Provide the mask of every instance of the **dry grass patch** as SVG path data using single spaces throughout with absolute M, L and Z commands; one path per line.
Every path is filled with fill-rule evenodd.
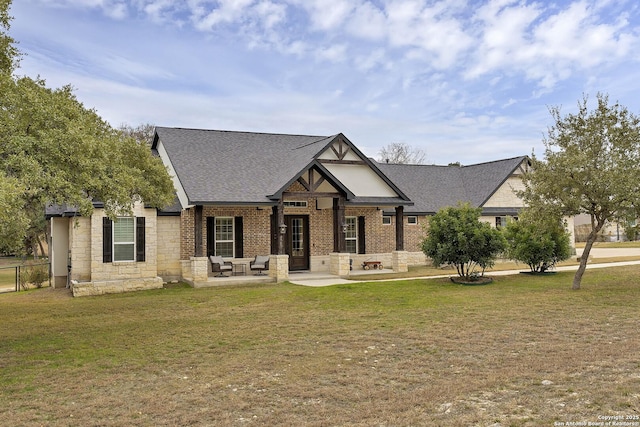
M 597 415 L 631 415 L 640 412 L 640 318 L 640 267 L 587 271 L 581 292 L 570 291 L 571 272 L 544 277 L 497 277 L 492 285 L 469 287 L 438 279 L 311 288 L 288 285 L 210 289 L 178 288 L 118 295 L 73 299 L 62 291 L 48 289 L 0 296 L 3 337 L 0 343 L 0 416 L 6 425 L 143 425 L 324 425 L 550 426 L 557 421 L 597 421 Z

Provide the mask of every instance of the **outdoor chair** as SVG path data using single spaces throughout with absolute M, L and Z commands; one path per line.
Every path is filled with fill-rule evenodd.
M 257 271 L 259 272 L 254 275 L 264 275 L 263 270 L 268 270 L 269 268 L 269 256 L 259 256 L 257 254 L 254 260 L 250 262 L 250 269 L 253 271 Z
M 212 272 L 217 272 L 218 274 L 214 277 L 229 277 L 222 273 L 227 272 L 232 272 L 233 267 L 231 262 L 225 262 L 221 256 L 209 256 L 212 268 Z

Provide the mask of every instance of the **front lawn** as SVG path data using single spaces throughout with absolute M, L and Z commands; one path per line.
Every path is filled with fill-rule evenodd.
M 0 343 L 0 417 L 3 425 L 92 426 L 334 425 L 523 426 L 552 426 L 557 422 L 599 422 L 598 416 L 634 416 L 640 411 L 640 266 L 587 271 L 580 291 L 571 291 L 572 271 L 543 277 L 526 275 L 496 276 L 493 285 L 461 286 L 444 279 L 351 284 L 320 288 L 289 285 L 204 289 L 177 287 L 154 291 L 73 299 L 66 290 L 45 289 L 0 295 L 1 338 Z

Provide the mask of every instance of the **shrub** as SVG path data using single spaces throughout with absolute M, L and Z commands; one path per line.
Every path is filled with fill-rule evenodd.
M 559 262 L 569 258 L 571 254 L 570 236 L 561 219 L 548 216 L 534 215 L 526 210 L 522 210 L 518 221 L 510 221 L 504 229 L 504 233 L 507 243 L 506 256 L 511 259 L 525 263 L 530 267 L 531 272 L 542 273 L 553 267 Z
M 501 232 L 493 228 L 488 224 L 480 221 L 481 209 L 471 208 L 469 204 L 460 204 L 456 207 L 450 207 L 442 209 L 429 219 L 429 226 L 427 232 L 427 236 L 423 241 L 421 246 L 424 253 L 432 259 L 434 266 L 439 266 L 443 264 L 455 266 L 459 276 L 470 280 L 478 274 L 477 267 L 481 268 L 481 276 L 485 270 L 493 266 L 497 257 L 505 249 L 505 241 Z
M 25 290 L 28 289 L 30 283 L 37 288 L 42 288 L 44 282 L 49 281 L 49 269 L 47 265 L 38 265 L 34 266 L 22 266 L 19 279 L 20 287 Z

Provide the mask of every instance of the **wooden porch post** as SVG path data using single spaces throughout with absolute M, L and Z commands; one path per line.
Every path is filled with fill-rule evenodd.
M 194 241 L 195 245 L 194 252 L 195 257 L 202 257 L 204 252 L 203 249 L 203 205 L 195 205 L 194 226 Z
M 403 206 L 398 206 L 395 208 L 396 216 L 396 251 L 404 251 L 404 229 L 403 214 L 404 210 Z
M 343 230 L 343 224 L 345 224 L 345 200 L 343 195 L 333 199 L 333 203 L 334 219 L 333 223 L 334 237 L 334 252 L 340 252 L 338 253 L 346 252 L 346 245 L 345 234 Z
M 277 215 L 276 216 L 277 220 L 276 221 L 276 228 L 275 232 L 277 233 L 277 254 L 281 255 L 285 254 L 285 237 L 286 235 L 282 233 L 281 226 L 283 224 L 285 224 L 284 209 L 283 201 L 281 198 L 278 203 L 277 207 L 275 207 Z

